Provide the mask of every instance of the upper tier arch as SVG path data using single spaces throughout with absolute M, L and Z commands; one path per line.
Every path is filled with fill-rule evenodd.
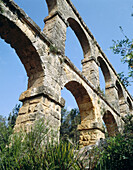
M 72 18 L 68 18 L 68 20 L 67 20 L 69 24 L 69 25 L 75 33 L 82 47 L 84 55 L 85 56 L 83 57 L 88 56 L 91 54 L 90 49 L 90 45 L 88 40 L 83 30 L 80 25 L 76 20 Z
M 35 48 L 30 40 L 14 22 L 9 20 L 9 19 L 1 14 L 0 15 L 0 37 L 5 40 L 6 43 L 10 44 L 12 48 L 14 48 L 17 54 L 24 66 L 26 70 L 27 74 L 28 78 L 29 77 L 33 74 L 43 71 L 41 63 L 40 57 Z
M 106 63 L 102 58 L 103 57 L 98 56 L 97 60 L 98 60 L 100 67 L 104 76 L 104 77 L 106 84 L 110 82 L 111 80 L 111 75 L 108 67 Z
M 46 0 L 47 6 L 48 6 L 48 10 L 49 14 L 53 11 L 54 11 L 55 7 L 56 9 L 57 4 L 57 0 Z

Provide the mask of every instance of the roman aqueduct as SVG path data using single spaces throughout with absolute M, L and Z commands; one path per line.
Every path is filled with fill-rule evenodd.
M 45 22 L 45 26 L 43 31 L 26 15 L 24 11 L 17 6 L 12 0 L 2 0 L 2 4 L 3 12 L 0 13 L 0 37 L 13 47 L 24 66 L 28 77 L 28 89 L 20 95 L 20 100 L 24 105 L 20 108 L 19 115 L 16 121 L 15 130 L 18 131 L 22 128 L 30 129 L 34 122 L 39 117 L 43 117 L 48 120 L 52 128 L 59 131 L 61 123 L 61 108 L 65 105 L 65 101 L 61 96 L 61 90 L 65 87 L 72 93 L 78 105 L 81 116 L 81 124 L 77 126 L 80 132 L 80 145 L 84 146 L 93 144 L 101 138 L 104 138 L 105 134 L 103 123 L 104 119 L 109 135 L 112 136 L 120 130 L 119 127 L 123 124 L 122 117 L 129 113 L 133 113 L 133 100 L 131 96 L 124 86 L 121 83 L 117 74 L 102 50 L 73 5 L 70 0 L 46 0 L 48 8 L 49 14 L 44 20 Z M 81 73 L 65 55 L 65 50 L 66 30 L 69 26 L 75 33 L 82 47 L 84 58 L 82 61 L 82 71 Z M 106 85 L 105 96 L 102 95 L 99 89 L 99 73 L 98 68 L 100 67 L 104 76 Z

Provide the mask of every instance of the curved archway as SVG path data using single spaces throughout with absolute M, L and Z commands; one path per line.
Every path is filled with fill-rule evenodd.
M 107 128 L 108 135 L 111 136 L 115 136 L 118 132 L 118 128 L 115 120 L 113 116 L 110 111 L 108 111 L 104 114 L 103 119 L 103 120 Z
M 89 41 L 88 40 L 83 30 L 78 22 L 72 18 L 68 18 L 68 20 L 67 20 L 69 24 L 69 25 L 75 33 L 82 47 L 84 55 L 84 57 L 89 56 L 91 54 Z
M 118 104 L 120 112 L 121 114 L 123 111 L 123 106 L 122 106 L 125 101 L 124 100 L 124 96 L 122 88 L 119 82 L 116 80 L 116 84 L 118 96 L 119 102 L 118 100 Z
M 24 66 L 26 70 L 28 77 L 32 76 L 31 75 L 41 71 L 43 71 L 41 64 L 40 58 L 35 48 L 32 44 L 30 40 L 28 38 L 19 28 L 15 23 L 11 21 L 6 17 L 2 15 L 0 15 L 0 37 L 5 40 L 6 43 L 10 44 L 12 48 L 14 48 L 16 52 Z
M 123 91 L 121 86 L 119 82 L 117 81 L 116 80 L 116 85 L 118 92 L 119 101 L 123 100 L 124 98 Z
M 28 85 L 28 89 L 36 83 L 36 79 L 39 77 L 39 73 L 43 72 L 43 69 L 41 64 L 41 60 L 39 55 L 37 51 L 30 40 L 26 35 L 15 23 L 11 21 L 6 17 L 1 14 L 0 15 L 0 37 L 5 40 L 5 42 L 11 45 L 11 47 L 15 49 L 15 51 L 20 59 L 25 68 L 27 75 L 29 78 Z M 31 80 L 32 75 L 34 75 L 35 79 L 33 80 Z
M 78 127 L 79 132 L 80 130 L 79 143 L 81 147 L 93 144 L 95 143 L 97 139 L 95 135 L 95 131 L 92 126 L 95 121 L 95 113 L 93 104 L 91 99 L 89 95 L 83 85 L 76 81 L 70 81 L 66 83 L 64 87 L 71 92 L 75 99 L 77 103 L 79 110 L 81 119 L 81 123 Z
M 127 102 L 129 107 L 129 111 L 132 112 L 133 111 L 133 107 L 130 99 L 129 98 L 128 96 L 127 98 Z
M 101 94 L 105 95 L 105 91 L 106 87 L 105 79 L 102 71 L 100 67 L 99 68 L 99 87 L 98 87 L 101 93 Z
M 107 65 L 103 59 L 99 56 L 97 59 L 98 63 L 99 61 L 99 66 L 101 69 L 104 76 L 105 82 L 107 87 L 107 82 L 108 84 L 111 80 L 111 75 Z
M 71 92 L 64 87 L 61 91 L 61 95 L 65 100 L 65 108 L 64 106 L 61 110 L 61 121 L 60 134 L 61 138 L 65 139 L 67 136 L 72 142 L 76 143 L 79 142 L 80 131 L 77 128 L 78 124 L 81 124 L 81 120 L 79 119 L 81 119 L 80 114 L 78 107 L 78 106 L 74 97 Z
M 42 77 L 40 75 L 43 71 L 40 57 L 37 51 L 30 40 L 22 30 L 12 21 L 8 18 L 8 14 L 7 16 L 4 16 L 4 12 L 3 14 L 0 14 L 0 38 L 1 38 L 14 49 L 16 53 L 24 67 L 27 75 L 29 77 L 28 84 L 28 88 L 32 87 L 37 85 L 37 79 L 42 79 Z M 33 76 L 34 74 L 34 78 L 33 80 Z M 23 91 L 19 92 L 22 93 L 22 92 Z M 27 87 L 27 84 L 26 85 Z
M 73 31 L 69 26 L 67 29 L 66 35 L 65 48 L 65 55 L 69 57 L 67 58 L 70 58 L 71 62 L 81 71 L 82 71 L 82 66 L 81 61 L 83 60 L 84 56 L 82 48 L 79 41 L 77 37 Z
M 28 77 L 27 77 L 25 68 L 24 67 L 19 58 L 15 52 L 13 48 L 10 47 L 10 45 L 0 38 L 0 75 L 1 79 L 0 90 L 0 98 L 1 96 L 0 105 L 0 114 L 7 117 L 9 116 L 9 113 L 11 113 L 13 108 L 15 107 L 15 105 L 19 103 L 19 97 L 22 92 L 27 90 L 28 81 Z M 7 105 L 8 102 L 8 107 Z
M 91 120 L 94 120 L 95 118 L 94 112 L 93 107 L 94 109 L 91 99 L 86 90 L 82 85 L 75 81 L 71 81 L 69 82 L 64 86 L 68 89 L 66 90 L 68 90 L 72 93 L 76 101 L 80 111 L 81 117 L 81 123 L 83 122 L 87 122 Z
M 55 8 L 57 4 L 57 0 L 46 0 L 46 1 L 48 8 L 49 13 L 50 13 L 55 10 Z
M 99 88 L 101 89 L 99 89 L 102 94 L 106 96 L 110 101 L 110 95 L 109 95 L 110 93 L 108 89 L 109 86 L 110 88 L 111 80 L 111 75 L 108 67 L 104 60 L 103 61 L 102 57 L 98 56 L 97 60 L 99 64 Z

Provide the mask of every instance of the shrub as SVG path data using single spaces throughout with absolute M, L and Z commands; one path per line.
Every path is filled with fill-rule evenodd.
M 59 141 L 61 142 L 59 143 L 55 142 L 54 138 L 49 138 L 49 133 L 51 132 L 52 133 L 48 127 L 44 125 L 44 120 L 39 120 L 28 134 L 24 132 L 16 133 L 18 134 L 13 134 L 9 139 L 10 143 L 0 152 L 0 169 L 4 170 L 15 169 L 22 169 L 26 170 L 35 169 L 37 170 L 42 169 L 46 170 L 53 169 L 63 169 L 61 170 L 70 169 L 80 169 L 80 165 L 77 158 L 74 153 L 74 151 L 75 147 L 73 146 L 68 142 Z
M 0 12 L 3 13 L 2 2 L 2 0 L 0 0 Z
M 8 127 L 7 119 L 2 117 L 0 114 L 0 151 L 3 150 L 3 149 L 6 145 L 8 143 L 8 139 L 9 137 L 12 133 L 12 129 L 9 125 Z
M 102 146 L 96 148 L 97 150 L 95 160 L 96 164 L 95 169 L 106 170 L 126 170 L 124 169 L 129 170 L 133 169 L 133 119 L 132 121 L 133 116 L 132 115 L 128 115 L 125 119 L 124 117 L 125 124 L 123 134 L 118 134 L 117 136 L 108 138 L 105 140 Z

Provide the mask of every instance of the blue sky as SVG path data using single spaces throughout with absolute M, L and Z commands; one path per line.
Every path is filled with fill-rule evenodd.
M 86 24 L 107 56 L 113 66 L 117 72 L 124 71 L 127 75 L 127 66 L 122 64 L 120 60 L 120 56 L 114 55 L 109 48 L 112 44 L 112 40 L 115 40 L 123 38 L 123 36 L 118 26 L 122 26 L 124 31 L 126 35 L 132 38 L 133 36 L 133 17 L 130 16 L 133 11 L 133 0 L 71 0 L 77 9 Z M 15 52 L 12 48 L 1 39 L 0 40 L 0 75 L 1 79 L 0 88 L 0 115 L 7 116 L 11 112 L 13 108 L 18 103 L 19 96 L 22 92 L 26 90 L 27 86 L 27 78 L 25 70 L 23 66 Z M 43 31 L 44 25 L 43 20 L 48 14 L 47 6 L 45 0 L 14 0 L 40 27 Z M 66 54 L 77 67 L 81 70 L 81 59 L 83 59 L 83 55 L 81 47 L 77 39 L 72 30 L 68 27 L 67 31 L 66 50 Z M 63 90 L 62 94 L 66 101 L 66 105 L 69 109 L 75 107 L 76 107 L 75 101 L 71 94 L 67 90 Z M 133 88 L 131 85 L 128 89 L 133 96 Z M 104 89 L 104 83 L 101 83 Z M 103 81 L 102 77 L 100 81 Z

